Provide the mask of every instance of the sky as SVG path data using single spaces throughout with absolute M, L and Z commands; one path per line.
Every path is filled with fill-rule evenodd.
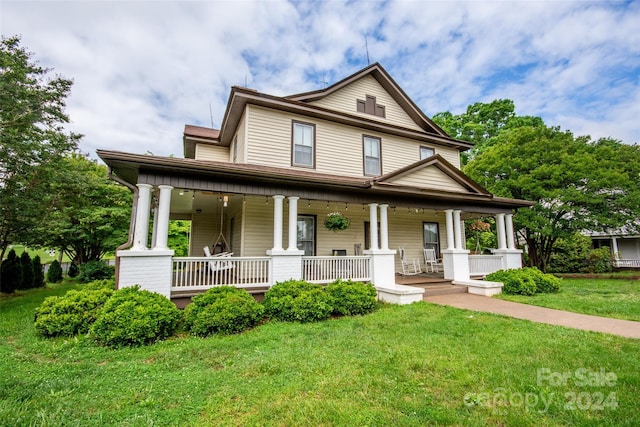
M 219 128 L 232 85 L 247 86 L 279 97 L 323 88 L 375 62 L 379 62 L 428 117 L 440 112 L 463 113 L 470 104 L 498 99 L 513 99 L 517 114 L 543 117 L 546 124 L 595 138 L 611 137 L 629 144 L 640 143 L 640 2 L 554 1 L 322 1 L 248 0 L 226 1 L 0 1 L 0 33 L 4 36 L 21 35 L 23 44 L 45 68 L 75 82 L 66 109 L 71 121 L 67 129 L 84 135 L 79 148 L 94 157 L 96 148 L 183 157 L 182 136 L 185 124 Z

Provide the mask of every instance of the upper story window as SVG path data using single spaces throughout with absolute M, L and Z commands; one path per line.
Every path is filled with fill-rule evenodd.
M 376 99 L 374 96 L 366 95 L 366 100 L 357 99 L 357 111 L 362 113 L 371 114 L 380 117 L 385 118 L 386 116 L 385 106 L 376 103 Z
M 300 166 L 315 167 L 315 125 L 306 123 L 297 122 L 293 122 L 292 127 L 292 164 L 296 166 Z
M 381 175 L 381 142 L 380 138 L 365 136 L 363 138 L 364 168 L 364 174 L 370 176 L 377 176 Z
M 434 149 L 429 147 L 421 146 L 420 147 L 420 160 L 423 160 L 434 155 L 435 153 Z

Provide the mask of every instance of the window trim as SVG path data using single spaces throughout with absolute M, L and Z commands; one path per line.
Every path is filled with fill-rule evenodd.
M 363 134 L 362 139 L 362 150 L 363 172 L 364 176 L 378 176 L 382 175 L 383 166 L 382 157 L 382 138 L 370 135 Z M 378 146 L 379 158 L 378 156 L 379 164 L 379 170 L 377 174 L 367 173 L 366 166 L 366 138 L 376 140 L 378 141 Z
M 420 145 L 419 150 L 419 154 L 420 160 L 423 160 L 434 155 L 435 155 L 435 149 L 431 147 L 423 145 Z M 433 154 L 430 156 L 422 158 L 422 151 L 423 149 L 427 149 L 432 151 Z
M 302 216 L 304 218 L 309 218 L 313 219 L 313 245 L 312 252 L 313 252 L 311 256 L 317 256 L 318 232 L 318 226 L 317 215 L 313 214 L 304 214 L 298 213 L 296 221 L 298 222 Z M 298 247 L 299 241 L 296 236 L 296 247 Z M 298 233 L 298 229 L 296 224 L 296 233 Z
M 436 245 L 436 257 L 438 258 L 440 257 L 442 248 L 441 249 L 440 232 L 440 225 L 438 222 L 430 221 L 423 221 L 422 224 L 422 230 L 423 248 L 426 248 L 426 244 L 429 243 L 429 244 L 433 244 L 433 242 L 426 242 L 425 239 L 425 225 L 429 224 L 431 225 L 435 225 L 436 229 L 435 231 L 437 240 L 435 243 Z
M 301 167 L 315 169 L 316 167 L 316 125 L 313 123 L 304 122 L 296 120 L 292 120 L 291 129 L 291 166 L 297 167 Z M 295 126 L 297 125 L 308 126 L 312 128 L 312 160 L 311 165 L 298 163 L 295 162 Z

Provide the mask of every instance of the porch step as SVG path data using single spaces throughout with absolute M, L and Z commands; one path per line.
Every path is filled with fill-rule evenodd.
M 468 293 L 468 288 L 465 286 L 454 285 L 448 280 L 442 280 L 437 282 L 423 283 L 412 284 L 411 286 L 415 287 L 419 287 L 424 289 L 424 297 L 438 295 L 442 295 L 464 293 Z

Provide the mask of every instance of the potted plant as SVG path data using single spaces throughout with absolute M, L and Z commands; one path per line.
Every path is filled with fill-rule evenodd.
M 334 212 L 327 214 L 324 223 L 325 227 L 330 230 L 335 232 L 344 230 L 348 228 L 350 224 L 350 220 L 339 212 Z

